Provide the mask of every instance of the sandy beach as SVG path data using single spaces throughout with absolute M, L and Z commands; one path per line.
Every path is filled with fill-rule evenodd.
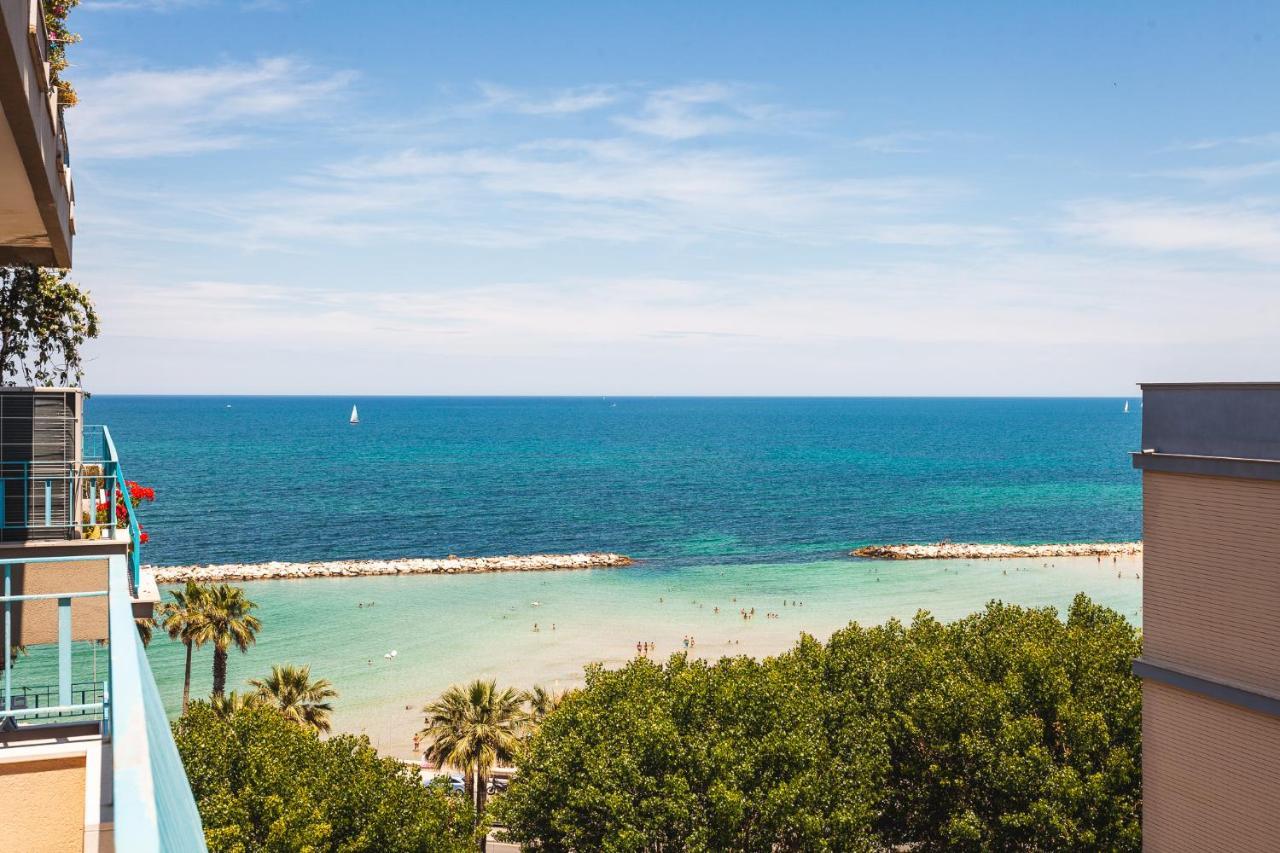
M 996 599 L 1032 606 L 1056 606 L 1062 613 L 1079 591 L 1141 623 L 1141 556 L 1135 555 L 1100 562 L 1097 558 L 883 561 L 843 558 L 806 562 L 684 566 L 676 570 L 642 560 L 625 570 L 493 572 L 334 576 L 312 584 L 265 579 L 247 589 L 265 626 L 248 654 L 233 654 L 229 661 L 229 683 L 239 689 L 246 679 L 262 677 L 274 663 L 311 664 L 315 673 L 333 681 L 341 695 L 335 703 L 334 730 L 367 734 L 387 754 L 410 759 L 413 732 L 422 725 L 420 707 L 450 685 L 485 676 L 522 689 L 538 684 L 557 690 L 581 683 L 584 664 L 594 661 L 615 667 L 636 656 L 636 642 L 654 644 L 649 656 L 660 660 L 677 651 L 712 660 L 724 655 L 766 655 L 789 649 L 804 631 L 822 638 L 853 620 L 872 625 L 890 618 L 910 619 L 922 608 L 942 619 L 958 619 Z M 148 651 L 164 701 L 172 714 L 181 698 L 182 646 L 161 636 Z M 209 655 L 202 649 L 194 667 L 193 694 L 209 691 Z

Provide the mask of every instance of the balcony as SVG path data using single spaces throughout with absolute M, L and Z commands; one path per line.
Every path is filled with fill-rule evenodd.
M 135 624 L 135 615 L 149 612 L 155 589 L 140 572 L 140 532 L 128 500 L 123 501 L 124 525 L 117 528 L 113 512 L 102 525 L 95 511 L 100 503 L 112 508 L 126 481 L 110 431 L 104 426 L 80 427 L 77 393 L 68 424 L 58 418 L 0 417 L 0 448 L 7 449 L 3 499 L 5 541 L 0 541 L 5 649 L 0 715 L 0 802 L 23 802 L 22 810 L 6 810 L 4 842 L 16 849 L 152 850 L 205 850 L 200 820 Z M 15 447 L 36 449 L 28 456 L 46 456 L 51 435 L 65 439 L 70 428 L 67 458 L 15 460 Z M 0 405 L 19 396 L 0 393 Z
M 0 123 L 0 264 L 31 264 L 62 268 L 71 267 L 74 227 L 74 190 L 71 178 L 69 149 L 56 90 L 51 84 L 48 56 L 49 43 L 41 0 L 0 0 L 0 106 L 4 115 Z

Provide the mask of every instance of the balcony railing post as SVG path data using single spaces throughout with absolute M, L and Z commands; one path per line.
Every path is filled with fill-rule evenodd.
M 104 471 L 107 490 L 106 511 L 106 526 L 110 533 L 110 538 L 116 538 L 116 528 L 115 509 L 117 498 L 116 492 L 117 486 L 117 463 L 113 461 L 104 462 Z
M 59 705 L 66 706 L 71 705 L 72 684 L 72 603 L 70 598 L 58 598 L 58 605 L 59 621 L 58 625 L 59 687 Z
M 11 602 L 8 597 L 12 594 L 12 565 L 7 562 L 4 566 L 4 580 L 3 585 L 5 598 L 4 607 L 4 648 L 3 652 L 5 656 L 4 685 L 4 710 L 7 712 L 12 710 L 11 704 L 12 698 L 12 670 L 13 666 L 12 651 Z

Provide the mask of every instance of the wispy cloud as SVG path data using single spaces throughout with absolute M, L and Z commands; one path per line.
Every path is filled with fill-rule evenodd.
M 626 139 L 556 139 L 503 147 L 404 150 L 383 156 L 356 158 L 300 179 L 289 193 L 255 199 L 237 198 L 235 215 L 253 217 L 245 226 L 258 239 L 293 239 L 308 233 L 354 242 L 387 236 L 470 245 L 525 247 L 570 240 L 636 243 L 661 239 L 684 243 L 717 235 L 731 238 L 816 243 L 862 241 L 931 244 L 974 239 L 978 230 L 916 218 L 964 191 L 953 182 L 907 177 L 818 176 L 810 173 L 802 161 L 724 149 L 673 150 Z
M 1144 174 L 1142 177 L 1155 177 L 1180 179 L 1197 181 L 1209 185 L 1224 185 L 1280 175 L 1280 159 L 1251 163 L 1166 170 Z
M 1234 146 L 1255 147 L 1261 147 L 1280 146 L 1280 131 L 1259 134 L 1212 138 L 1174 143 L 1166 147 L 1164 151 L 1202 151 Z
M 947 131 L 900 131 L 882 134 L 865 136 L 854 140 L 854 146 L 875 152 L 889 154 L 918 154 L 927 153 L 932 150 L 940 143 L 950 142 L 971 141 L 977 138 L 976 134 Z
M 1069 206 L 1070 219 L 1064 226 L 1065 232 L 1112 246 L 1159 252 L 1204 252 L 1221 253 L 1255 261 L 1280 262 L 1280 211 L 1273 205 L 1256 202 L 1240 202 L 1216 204 L 1189 204 L 1171 200 L 1137 201 L 1094 200 L 1077 202 Z
M 777 129 L 787 120 L 801 118 L 778 107 L 750 99 L 746 87 L 717 82 L 708 82 L 661 89 L 647 95 L 639 114 L 615 117 L 617 124 L 631 131 L 670 140 L 684 140 L 745 130 Z
M 616 103 L 620 96 L 617 87 L 600 85 L 570 88 L 539 95 L 491 83 L 480 83 L 479 87 L 484 98 L 483 107 L 501 109 L 522 114 L 556 116 L 595 110 Z
M 104 11 L 137 10 L 160 13 L 177 11 L 186 8 L 206 5 L 210 0 L 84 0 L 80 8 L 89 11 Z
M 77 82 L 83 94 L 82 104 L 71 114 L 78 158 L 127 158 L 183 155 L 242 147 L 260 139 L 265 132 L 334 102 L 354 80 L 350 72 L 322 72 L 292 58 L 265 59 L 255 64 L 182 69 L 156 69 L 122 72 Z

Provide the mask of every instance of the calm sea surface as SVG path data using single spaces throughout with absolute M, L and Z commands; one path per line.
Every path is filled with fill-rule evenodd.
M 643 559 L 634 569 L 516 575 L 328 579 L 247 583 L 265 626 L 255 648 L 231 660 L 232 682 L 263 675 L 274 662 L 308 663 L 341 690 L 335 722 L 342 729 L 367 732 L 384 749 L 407 755 L 417 707 L 452 682 L 485 674 L 519 686 L 572 684 L 587 661 L 622 662 L 640 639 L 657 642 L 659 656 L 683 649 L 683 637 L 694 635 L 698 654 L 770 653 L 787 648 L 803 630 L 822 636 L 852 620 L 877 622 L 927 609 L 944 618 L 957 618 L 993 599 L 1065 607 L 1080 590 L 1140 621 L 1140 560 L 1105 565 L 1091 560 L 879 563 L 847 559 L 847 550 L 861 543 L 943 539 L 1009 542 L 1095 541 L 1140 539 L 1140 484 L 1126 454 L 1138 445 L 1140 413 L 1123 414 L 1120 399 L 803 399 L 98 397 L 88 403 L 88 420 L 109 424 L 130 477 L 155 488 L 159 499 L 142 513 L 152 538 L 143 560 L 163 564 L 613 550 Z M 180 695 L 182 647 L 159 637 L 150 652 L 157 679 L 172 711 Z M 197 653 L 195 693 L 208 692 L 208 649 Z M 352 404 L 359 405 L 361 425 L 346 423 Z M 754 607 L 760 616 L 744 621 L 738 611 Z
M 145 560 L 157 564 L 614 550 L 668 564 L 809 559 L 863 543 L 939 539 L 1021 542 L 1133 539 L 1140 537 L 1140 487 L 1126 454 L 1138 447 L 1140 418 L 1113 399 L 803 399 L 98 397 L 88 403 L 88 419 L 110 425 L 130 476 L 157 489 L 158 501 L 144 513 L 152 538 Z M 361 425 L 346 423 L 352 404 L 360 406 Z

